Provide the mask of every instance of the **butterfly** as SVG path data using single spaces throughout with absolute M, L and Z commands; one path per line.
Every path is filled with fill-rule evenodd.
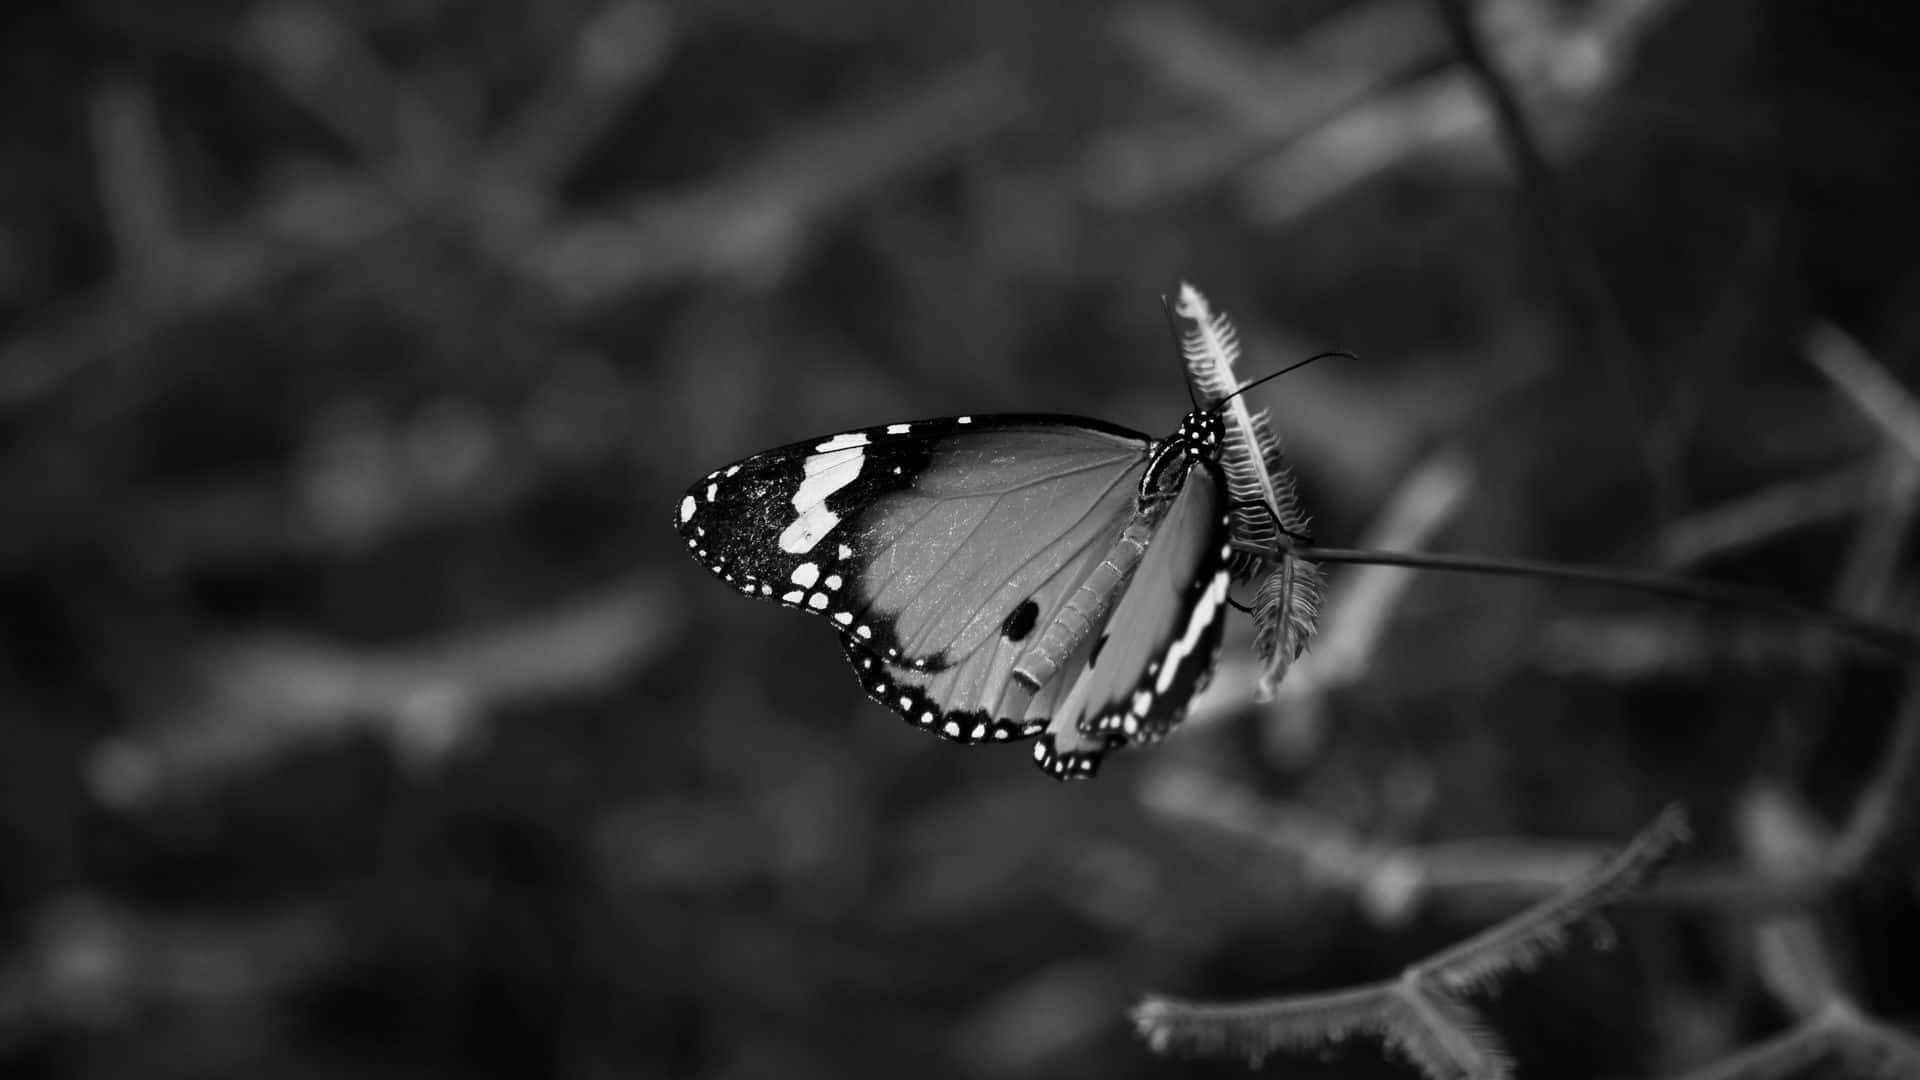
M 1221 455 L 1229 443 L 1222 401 L 1189 412 L 1172 435 L 1159 439 L 1093 418 L 1039 414 L 965 416 L 888 424 L 792 443 L 717 469 L 689 487 L 676 506 L 674 524 L 691 555 L 727 586 L 828 620 L 868 696 L 925 731 L 962 744 L 1032 740 L 1035 763 L 1055 778 L 1092 777 L 1106 753 L 1163 737 L 1183 720 L 1189 700 L 1208 684 L 1220 648 L 1235 564 L 1234 501 Z

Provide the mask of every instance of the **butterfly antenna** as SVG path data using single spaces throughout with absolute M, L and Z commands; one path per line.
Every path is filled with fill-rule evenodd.
M 1160 298 L 1170 334 L 1174 341 L 1176 353 L 1184 355 L 1185 343 L 1179 327 L 1178 319 L 1171 300 L 1165 293 Z M 1199 412 L 1202 408 L 1195 394 L 1191 380 L 1183 380 L 1186 384 L 1194 411 Z
M 1317 354 L 1277 371 L 1261 377 L 1229 394 L 1214 406 L 1212 410 L 1217 411 L 1237 397 L 1266 382 L 1325 358 L 1340 357 L 1358 361 L 1357 355 L 1342 350 L 1334 350 Z

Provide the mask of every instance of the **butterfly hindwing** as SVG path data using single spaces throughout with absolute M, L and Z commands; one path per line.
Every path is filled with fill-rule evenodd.
M 1035 747 L 1036 761 L 1050 772 L 1068 769 L 1091 773 L 1104 749 L 1161 738 L 1181 721 L 1190 700 L 1210 677 L 1223 634 L 1229 583 L 1227 520 L 1218 473 L 1210 463 L 1191 466 L 1171 503 L 1154 527 L 1152 540 L 1093 643 L 1089 657 Z

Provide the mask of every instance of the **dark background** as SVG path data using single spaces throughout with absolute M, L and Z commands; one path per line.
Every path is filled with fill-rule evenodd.
M 1671 800 L 1694 814 L 1693 860 L 1742 866 L 1772 833 L 1840 823 L 1881 755 L 1901 687 L 1890 665 L 1797 625 L 1567 586 L 1420 575 L 1396 595 L 1354 598 L 1364 572 L 1334 568 L 1325 671 L 1303 671 L 1277 707 L 1252 704 L 1244 625 L 1201 717 L 1163 746 L 1115 757 L 1095 784 L 1054 784 L 1016 748 L 955 749 L 866 704 L 824 627 L 730 594 L 683 555 L 669 524 L 685 483 L 754 450 L 840 429 L 957 412 L 1060 411 L 1170 432 L 1187 403 L 1158 298 L 1184 276 L 1238 320 L 1252 376 L 1328 347 L 1352 350 L 1265 389 L 1320 539 L 1705 573 L 1912 626 L 1914 466 L 1824 371 L 1876 372 L 1911 386 L 1920 334 L 1920 124 L 1911 43 L 1880 5 L 1627 0 L 1476 7 L 1485 45 L 1558 182 L 1526 181 L 1434 4 L 706 2 L 156 4 L 86 0 L 0 16 L 0 1072 L 9 1077 L 719 1077 L 1244 1075 L 1243 1066 L 1155 1058 L 1123 1015 L 1142 993 L 1266 997 L 1378 978 L 1512 910 L 1515 900 L 1394 904 L 1313 869 L 1316 831 L 1285 853 L 1168 811 L 1183 791 L 1237 792 L 1281 819 L 1385 844 L 1519 838 L 1518 868 L 1622 840 Z M 1574 949 L 1488 1005 L 1528 1075 L 1651 1077 L 1698 1065 L 1792 1020 L 1738 903 L 1630 907 L 1609 950 Z M 1912 853 L 1899 874 L 1826 900 L 1817 924 L 1860 1004 L 1895 1019 L 1918 1015 Z M 1287 1075 L 1413 1075 L 1363 1043 L 1268 1065 Z

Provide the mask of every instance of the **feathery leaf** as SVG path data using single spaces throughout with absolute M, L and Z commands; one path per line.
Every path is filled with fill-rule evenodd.
M 1389 997 L 1389 1023 L 1385 1030 L 1386 1045 L 1397 1050 L 1434 1080 L 1454 1080 L 1463 1076 L 1472 1080 L 1507 1080 L 1513 1072 L 1510 1054 L 1481 1016 L 1464 1002 L 1427 989 L 1420 980 L 1409 975 L 1395 985 Z
M 1391 984 L 1377 983 L 1344 990 L 1233 1004 L 1204 1004 L 1159 997 L 1147 997 L 1129 1013 L 1138 1031 L 1157 1053 L 1180 1052 L 1197 1056 L 1245 1055 L 1255 1066 L 1275 1050 L 1308 1050 L 1339 1042 L 1356 1033 L 1385 1031 Z
M 1301 534 L 1308 524 L 1298 500 L 1295 484 L 1266 410 L 1254 411 L 1245 397 L 1235 397 L 1221 411 L 1227 432 L 1221 462 L 1234 505 L 1232 535 L 1235 546 L 1253 557 L 1237 565 L 1239 581 L 1250 579 L 1254 565 L 1287 547 L 1281 528 Z M 1239 358 L 1238 333 L 1226 315 L 1214 312 L 1201 292 L 1184 281 L 1172 310 L 1178 324 L 1181 347 L 1192 389 L 1203 407 L 1215 407 L 1235 393 L 1241 386 L 1235 368 Z
M 1668 859 L 1689 836 L 1684 814 L 1677 805 L 1668 807 L 1624 849 L 1581 880 L 1544 901 L 1408 969 L 1458 993 L 1486 985 L 1507 971 L 1530 969 L 1548 954 L 1568 945 L 1571 927 L 1632 892 Z
M 1226 431 L 1221 463 L 1233 507 L 1230 530 L 1234 551 L 1232 566 L 1235 581 L 1245 582 L 1264 575 L 1254 608 L 1256 651 L 1263 665 L 1259 691 L 1263 701 L 1306 647 L 1316 627 L 1323 582 L 1318 567 L 1293 557 L 1285 533 L 1304 534 L 1309 523 L 1300 505 L 1296 485 L 1266 410 L 1253 410 L 1245 397 L 1234 397 L 1221 410 Z M 1218 406 L 1241 387 L 1235 366 L 1240 356 L 1237 332 L 1225 314 L 1213 311 L 1199 290 L 1183 281 L 1173 308 L 1190 385 L 1203 408 Z
M 1271 700 L 1276 687 L 1306 648 L 1317 627 L 1324 577 L 1317 565 L 1282 552 L 1273 562 L 1256 595 L 1253 607 L 1253 617 L 1256 629 L 1255 652 L 1263 664 L 1256 691 L 1261 701 Z

